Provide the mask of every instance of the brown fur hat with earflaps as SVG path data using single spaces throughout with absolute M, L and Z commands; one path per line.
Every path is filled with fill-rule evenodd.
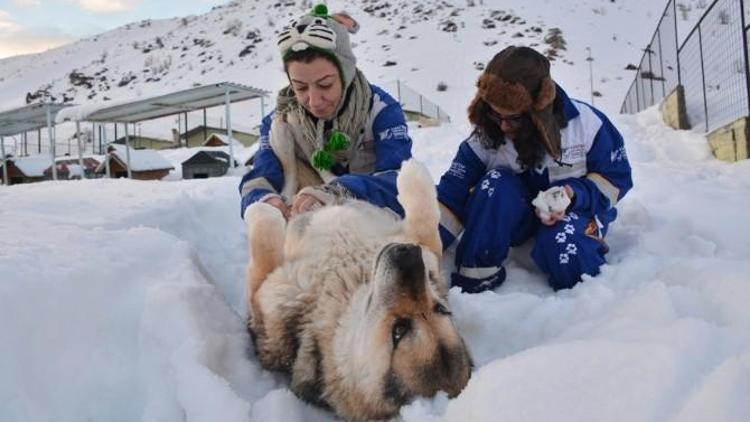
M 477 84 L 478 90 L 468 109 L 470 122 L 476 125 L 479 121 L 479 103 L 483 101 L 506 114 L 516 114 L 527 113 L 538 131 L 546 151 L 555 159 L 559 159 L 561 155 L 560 138 L 560 128 L 553 114 L 553 105 L 556 94 L 556 86 L 550 75 L 550 64 L 547 58 L 533 49 L 526 47 L 510 46 L 495 55 L 479 78 Z

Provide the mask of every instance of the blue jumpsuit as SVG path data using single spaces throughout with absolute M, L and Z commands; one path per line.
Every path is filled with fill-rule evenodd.
M 597 275 L 608 250 L 603 240 L 609 225 L 617 216 L 616 204 L 632 186 L 631 171 L 621 134 L 601 112 L 589 105 L 569 98 L 561 88 L 557 86 L 557 95 L 562 97 L 567 126 L 561 130 L 562 157 L 558 161 L 546 155 L 541 165 L 532 169 L 524 169 L 516 162 L 518 155 L 510 140 L 494 150 L 483 147 L 476 133 L 461 144 L 449 170 L 442 176 L 438 188 L 438 196 L 443 208 L 440 231 L 444 247 L 448 247 L 462 233 L 456 252 L 456 269 L 451 278 L 453 284 L 468 292 L 477 292 L 498 287 L 505 279 L 504 263 L 510 247 L 519 245 L 536 235 L 532 257 L 537 266 L 547 274 L 550 286 L 556 290 L 571 287 L 579 281 L 582 274 Z M 568 184 L 575 192 L 574 202 L 569 206 L 565 219 L 552 226 L 543 226 L 535 215 L 531 201 L 541 190 Z

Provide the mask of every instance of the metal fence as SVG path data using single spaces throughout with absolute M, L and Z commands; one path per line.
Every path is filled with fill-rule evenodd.
M 677 41 L 676 1 L 669 0 L 652 40 L 646 48 L 635 78 L 626 96 L 621 109 L 621 113 L 636 113 L 658 103 L 678 85 L 683 85 L 687 118 L 689 127 L 710 131 L 750 114 L 750 73 L 748 69 L 746 29 L 744 14 L 744 0 L 717 0 L 712 3 L 678 49 Z
M 436 119 L 443 122 L 450 122 L 450 116 L 438 106 L 419 93 L 415 91 L 397 79 L 396 81 L 384 84 L 384 88 L 401 103 L 403 110 L 407 112 L 419 113 L 424 116 Z

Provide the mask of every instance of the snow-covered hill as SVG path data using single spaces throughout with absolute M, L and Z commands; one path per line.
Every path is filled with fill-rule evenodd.
M 554 60 L 554 75 L 576 97 L 590 99 L 588 66 L 585 60 L 590 47 L 594 61 L 594 89 L 603 96 L 594 100 L 606 110 L 617 111 L 634 74 L 624 67 L 639 60 L 643 46 L 649 41 L 664 5 L 660 2 L 641 0 L 622 2 L 598 0 L 578 0 L 570 2 L 539 0 L 519 2 L 492 0 L 338 0 L 329 2 L 331 10 L 345 9 L 361 21 L 362 30 L 353 39 L 360 66 L 372 81 L 378 83 L 399 79 L 431 98 L 457 118 L 461 118 L 478 70 L 506 44 L 525 44 L 547 52 Z M 47 97 L 55 100 L 80 104 L 156 94 L 208 82 L 236 81 L 275 91 L 284 81 L 275 47 L 275 33 L 289 20 L 310 8 L 311 0 L 243 0 L 216 7 L 204 15 L 135 23 L 43 53 L 0 60 L 0 111 Z M 686 19 L 694 19 L 705 7 L 704 0 L 683 1 Z M 447 84 L 449 92 L 436 92 L 439 81 Z M 461 101 L 454 101 L 457 91 Z

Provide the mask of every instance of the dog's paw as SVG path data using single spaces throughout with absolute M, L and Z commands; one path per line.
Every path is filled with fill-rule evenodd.
M 274 220 L 278 218 L 284 219 L 282 212 L 277 208 L 265 202 L 255 202 L 246 208 L 244 218 L 248 225 L 252 224 L 257 221 L 264 220 Z
M 412 204 L 419 205 L 425 205 L 425 201 L 434 201 L 436 197 L 436 189 L 432 177 L 426 167 L 415 159 L 411 159 L 403 163 L 397 180 L 398 198 L 404 208 L 409 208 Z

